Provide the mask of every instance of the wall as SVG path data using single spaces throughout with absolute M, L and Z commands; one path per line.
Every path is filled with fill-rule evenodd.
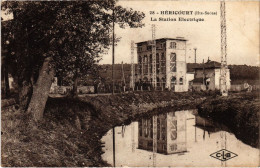
M 141 80 L 140 79 L 144 80 L 144 78 L 147 78 L 150 83 L 152 76 L 152 68 L 151 70 L 152 64 L 152 59 L 150 59 L 150 55 L 152 54 L 152 49 L 148 50 L 147 49 L 148 43 L 144 43 L 146 42 L 139 44 L 138 43 L 138 47 L 142 48 L 142 51 L 137 50 L 138 64 L 137 66 L 139 67 L 136 73 L 137 74 L 137 81 Z M 166 76 L 165 71 L 166 73 L 165 67 L 166 66 L 162 67 L 162 62 L 164 60 L 165 62 L 166 60 L 166 56 L 165 58 L 166 53 L 165 47 L 164 44 L 166 42 L 161 40 L 156 42 L 156 48 L 157 46 L 156 54 L 159 54 L 159 62 L 155 62 L 158 63 L 159 63 L 159 72 L 156 73 L 156 78 L 157 76 L 160 80 L 161 83 L 162 79 L 162 78 L 166 78 Z M 147 64 L 148 70 L 146 74 L 144 70 L 146 66 L 144 56 L 146 55 L 147 57 Z M 164 57 L 164 59 L 162 61 L 162 59 L 162 53 Z M 141 74 L 139 69 L 141 66 Z M 140 55 L 141 57 L 141 63 L 140 60 Z
M 206 90 L 206 86 L 201 84 L 193 84 L 192 86 L 192 90 L 195 91 L 201 91 L 201 90 L 205 91 Z
M 194 77 L 195 76 L 194 78 L 203 78 L 203 73 L 205 70 L 205 78 L 209 78 L 210 82 L 208 86 L 208 89 L 211 90 L 215 90 L 215 70 L 213 69 L 205 69 L 203 72 L 203 69 L 197 69 L 196 71 L 195 69 L 195 73 Z
M 220 68 L 214 68 L 216 69 L 210 68 L 212 69 L 206 69 L 204 70 L 205 72 L 205 77 L 210 79 L 210 82 L 208 86 L 208 90 L 213 90 L 217 89 L 218 91 L 220 88 Z M 195 77 L 193 78 L 203 78 L 203 73 L 203 69 L 197 69 L 195 72 Z M 231 85 L 230 82 L 230 72 L 228 68 L 226 77 L 227 85 L 227 86 L 229 90 Z
M 187 73 L 186 76 L 186 85 L 190 86 L 189 85 L 189 82 L 193 80 L 194 78 L 194 73 Z
M 219 90 L 220 88 L 220 78 L 221 74 L 220 71 L 221 73 L 220 69 L 215 69 L 215 88 Z M 230 72 L 230 71 L 231 70 L 227 69 L 226 77 L 227 87 L 229 90 L 231 87 Z
M 186 85 L 186 74 L 187 70 L 186 59 L 186 41 L 171 40 L 167 40 L 166 43 L 166 82 L 166 87 L 170 89 L 171 85 L 171 79 L 174 75 L 176 78 L 176 82 L 178 86 L 179 84 L 179 80 L 182 76 L 183 80 L 183 85 Z M 170 57 L 171 53 L 176 53 L 176 72 L 171 72 L 170 67 Z M 172 42 L 176 42 L 176 49 L 172 48 L 170 48 L 170 43 Z M 177 88 L 184 88 L 186 89 L 188 87 L 174 87 Z M 188 91 L 186 90 L 174 90 L 177 91 Z

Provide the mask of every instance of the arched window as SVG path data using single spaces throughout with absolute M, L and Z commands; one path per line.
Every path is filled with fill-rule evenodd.
M 176 77 L 173 76 L 171 79 L 171 83 L 174 84 L 176 84 Z
M 170 44 L 170 48 L 176 49 L 176 42 L 171 42 Z

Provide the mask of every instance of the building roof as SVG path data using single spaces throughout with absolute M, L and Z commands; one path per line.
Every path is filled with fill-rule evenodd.
M 198 64 L 192 69 L 196 69 L 194 70 L 199 69 L 203 69 L 203 68 L 207 69 L 211 69 L 220 68 L 221 67 L 221 63 L 214 61 L 209 61 L 204 64 Z
M 203 78 L 196 78 L 191 81 L 194 83 L 199 83 L 203 84 Z M 204 81 L 206 84 L 206 80 L 209 79 L 205 77 Z
M 185 41 L 189 41 L 183 38 L 179 38 L 181 37 L 177 38 L 179 37 L 175 38 L 161 38 L 155 40 L 157 41 L 161 41 L 172 40 Z M 148 41 L 144 41 L 136 43 L 137 44 L 147 43 L 149 40 Z
M 187 73 L 194 73 L 194 68 L 198 66 L 200 64 L 196 63 L 187 63 Z

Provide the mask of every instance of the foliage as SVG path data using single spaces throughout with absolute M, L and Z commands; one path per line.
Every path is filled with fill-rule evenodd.
M 256 66 L 240 65 L 229 65 L 230 72 L 230 76 L 231 80 L 240 79 L 247 79 L 258 80 L 259 78 L 260 68 Z
M 7 31 L 14 32 L 15 41 L 13 47 L 16 52 L 16 62 L 18 62 L 18 76 L 22 78 L 30 78 L 33 76 L 36 81 L 39 70 L 42 65 L 44 58 L 49 57 L 53 58 L 52 66 L 56 69 L 57 75 L 73 79 L 84 75 L 96 69 L 92 66 L 101 59 L 101 54 L 105 52 L 111 44 L 112 23 L 114 19 L 123 29 L 127 24 L 131 27 L 139 27 L 144 25 L 140 22 L 144 17 L 144 13 L 126 9 L 120 6 L 116 6 L 115 0 L 107 0 L 105 1 L 68 1 L 64 2 L 58 1 L 43 1 L 31 2 L 6 1 L 2 2 L 2 10 L 8 11 L 8 13 L 13 13 L 14 18 L 12 22 L 12 26 Z M 112 14 L 114 9 L 114 18 Z

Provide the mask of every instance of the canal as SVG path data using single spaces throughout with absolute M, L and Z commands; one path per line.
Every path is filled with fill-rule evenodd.
M 183 111 L 175 111 L 163 114 L 156 115 L 157 126 L 155 130 L 153 124 L 154 117 L 146 118 L 141 118 L 137 121 L 132 122 L 131 125 L 115 127 L 115 158 L 116 166 L 147 167 L 157 166 L 158 167 L 174 167 L 191 166 L 195 167 L 200 166 L 206 167 L 217 166 L 217 167 L 224 166 L 252 166 L 257 167 L 259 164 L 259 150 L 243 143 L 239 140 L 223 126 L 212 122 L 198 116 L 197 110 L 187 110 Z M 104 153 L 101 157 L 110 164 L 113 165 L 113 145 L 112 128 L 102 138 L 102 140 L 105 144 L 103 148 Z M 225 149 L 232 152 L 232 158 L 224 162 L 210 156 L 210 155 L 222 149 Z M 153 140 L 153 135 L 156 135 L 156 152 L 153 153 L 154 147 Z M 156 129 L 156 134 L 153 133 Z

